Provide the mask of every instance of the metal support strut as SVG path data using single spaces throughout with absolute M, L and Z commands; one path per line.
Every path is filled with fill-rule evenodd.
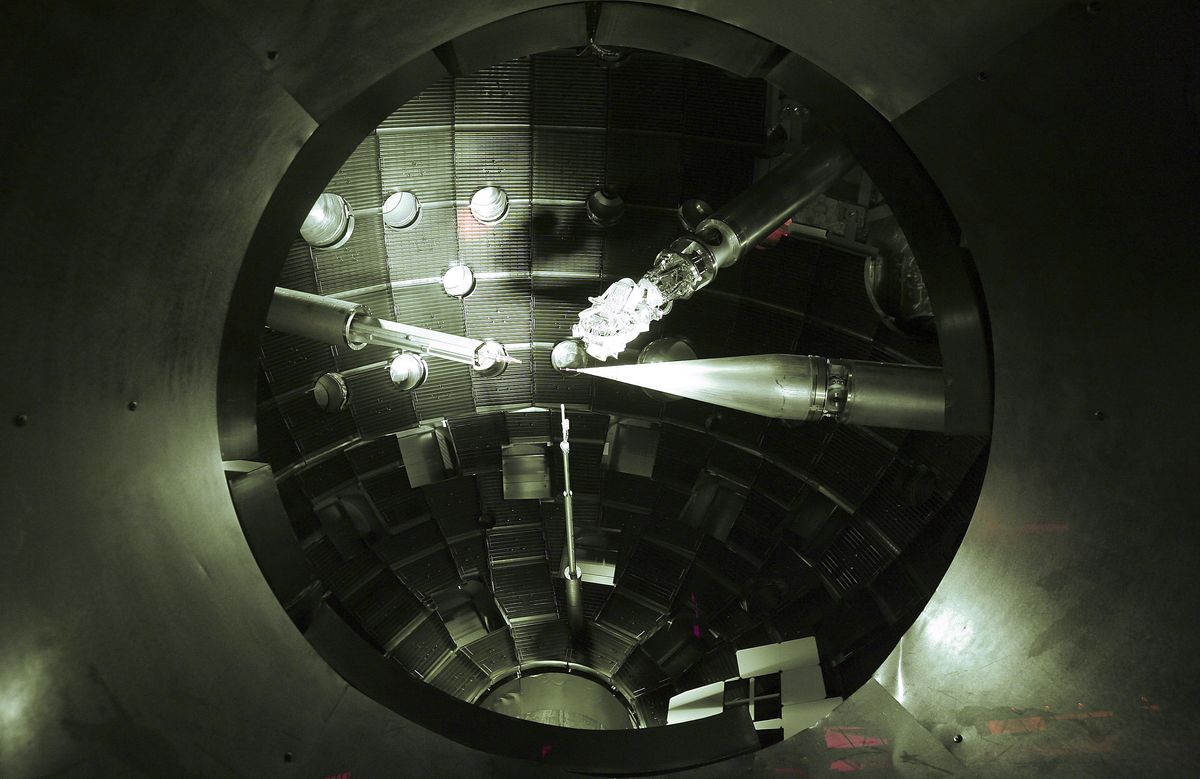
M 565 404 L 560 404 L 562 439 L 560 446 L 563 458 L 564 474 L 564 493 L 565 539 L 567 564 L 564 574 L 567 596 L 568 621 L 572 635 L 577 636 L 582 633 L 584 624 L 582 596 L 582 570 L 577 566 L 576 557 L 573 509 L 573 494 L 570 481 L 570 459 L 569 429 L 570 424 L 565 412 Z

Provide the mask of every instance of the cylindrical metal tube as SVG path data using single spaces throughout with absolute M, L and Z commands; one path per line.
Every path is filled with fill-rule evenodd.
M 804 204 L 836 183 L 854 165 L 854 158 L 839 142 L 830 137 L 825 137 L 772 170 L 700 224 L 696 230 L 710 245 L 717 268 L 729 267 L 800 209 Z M 714 235 L 719 237 L 719 241 L 708 240 Z
M 562 452 L 564 469 L 564 495 L 565 539 L 567 562 L 566 578 L 570 580 L 578 578 L 578 568 L 576 562 L 575 544 L 573 518 L 573 495 L 570 482 L 570 463 L 569 456 L 570 448 L 568 436 L 569 430 L 569 421 L 565 414 L 565 404 L 560 404 L 562 431 L 562 439 L 560 446 Z
M 858 425 L 941 432 L 945 429 L 945 385 L 942 368 L 860 361 L 840 361 L 847 369 L 847 390 L 845 408 L 839 418 Z
M 475 365 L 477 352 L 485 345 L 484 341 L 440 332 L 368 316 L 357 316 L 350 325 L 350 336 L 354 341 L 403 349 L 469 365 Z
M 273 330 L 326 343 L 353 348 L 361 348 L 361 344 L 352 343 L 349 333 L 351 323 L 358 315 L 365 315 L 367 309 L 360 304 L 283 288 L 277 286 L 268 312 L 267 326 Z
M 584 614 L 582 588 L 582 583 L 581 579 L 567 578 L 565 585 L 568 625 L 572 636 L 578 636 L 582 634 L 584 627 Z

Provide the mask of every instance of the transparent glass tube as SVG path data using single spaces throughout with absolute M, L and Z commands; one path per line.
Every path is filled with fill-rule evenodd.
M 367 316 L 354 316 L 349 328 L 349 337 L 352 342 L 393 347 L 469 365 L 478 370 L 486 370 L 499 363 L 519 363 L 520 361 L 508 355 L 501 345 L 493 341 L 486 341 L 459 336 Z

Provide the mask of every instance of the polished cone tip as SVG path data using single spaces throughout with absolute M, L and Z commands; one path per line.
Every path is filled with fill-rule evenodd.
M 501 354 L 496 359 L 498 362 L 510 364 L 522 364 L 522 361 L 517 358 L 511 356 L 507 354 Z

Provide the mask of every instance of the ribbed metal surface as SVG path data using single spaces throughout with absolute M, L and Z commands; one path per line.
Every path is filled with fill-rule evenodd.
M 605 132 L 574 128 L 543 128 L 535 129 L 532 140 L 532 175 L 533 197 L 545 199 L 562 199 L 578 201 L 573 216 L 584 214 L 583 201 L 593 191 L 606 183 L 607 140 Z
M 299 452 L 283 417 L 274 400 L 270 399 L 259 404 L 257 410 L 257 427 L 258 457 L 269 464 L 276 470 L 287 466 L 299 457 Z
M 680 680 L 679 685 L 680 689 L 688 689 L 717 681 L 722 681 L 738 676 L 735 650 L 731 645 L 722 644 L 706 653 Z
M 540 54 L 532 58 L 532 71 L 534 96 L 533 121 L 536 125 L 570 125 L 603 128 L 607 122 L 608 70 L 592 57 L 579 57 L 572 51 L 557 51 Z
M 451 203 L 439 206 L 423 206 L 421 215 L 415 224 L 402 230 L 386 229 L 385 238 L 390 276 L 393 281 L 400 282 L 415 279 L 439 279 L 450 266 L 458 263 L 458 211 Z M 440 285 L 435 285 L 436 292 L 443 294 Z M 397 298 L 397 311 L 403 311 Z
M 841 530 L 819 561 L 819 567 L 840 595 L 868 583 L 891 562 L 891 555 L 871 538 L 868 530 L 855 520 L 851 520 Z
M 273 393 L 277 396 L 298 389 L 310 389 L 317 377 L 336 368 L 331 347 L 325 344 L 268 330 L 264 332 L 260 347 L 260 364 L 268 379 Z
M 662 611 L 666 611 L 671 603 L 687 569 L 691 562 L 690 558 L 656 544 L 643 541 L 637 548 L 618 586 L 618 593 L 632 592 L 658 606 Z
M 316 276 L 312 258 L 312 251 L 308 244 L 302 238 L 297 238 L 293 243 L 284 262 L 277 285 L 290 289 L 313 293 L 317 292 Z
M 622 193 L 629 203 L 673 209 L 678 206 L 682 198 L 683 157 L 679 137 L 671 135 L 664 136 L 614 131 L 608 135 L 608 183 Z
M 464 335 L 463 305 L 460 299 L 446 295 L 440 285 L 397 288 L 392 291 L 398 320 L 406 324 L 458 335 Z
M 440 667 L 428 680 L 431 685 L 440 690 L 460 699 L 470 700 L 487 684 L 488 678 L 470 659 L 460 653 L 455 653 L 446 664 Z
M 603 625 L 593 625 L 584 635 L 572 653 L 576 661 L 588 665 L 602 673 L 611 675 L 616 673 L 636 645 L 635 641 L 610 629 Z
M 711 438 L 702 433 L 668 424 L 663 424 L 660 429 L 660 435 L 654 469 L 654 479 L 685 485 L 689 489 L 705 465 L 714 445 Z
M 809 310 L 812 316 L 830 322 L 836 322 L 841 326 L 863 336 L 869 340 L 873 338 L 879 323 L 879 316 L 873 308 L 867 295 L 864 279 L 864 262 L 861 257 L 826 247 L 820 254 L 816 262 L 817 266 L 816 283 Z M 829 354 L 830 358 L 844 355 Z
M 557 608 L 549 577 L 549 571 L 545 559 L 531 563 L 492 567 L 492 581 L 497 601 L 510 621 L 557 615 Z
M 388 260 L 384 240 L 382 219 L 375 217 L 358 218 L 352 236 L 342 248 L 314 251 L 314 262 L 320 294 L 331 295 L 389 282 Z M 389 316 L 390 312 L 385 310 L 383 316 Z
M 403 528 L 394 534 L 386 536 L 373 544 L 372 548 L 381 559 L 390 566 L 400 566 L 414 560 L 432 549 L 444 547 L 444 542 L 438 526 L 432 519 L 425 518 L 420 521 Z M 411 587 L 416 591 L 424 591 L 423 588 Z
M 532 313 L 532 332 L 534 342 L 555 343 L 571 336 L 571 325 L 577 323 L 581 306 L 586 307 L 588 294 L 596 295 L 597 282 L 568 279 L 552 279 L 538 278 L 533 281 L 534 302 Z
M 647 513 L 653 505 L 659 489 L 651 480 L 644 477 L 610 471 L 606 475 L 602 496 L 605 506 L 612 504 L 621 507 L 625 507 Z
M 864 499 L 892 460 L 894 454 L 877 439 L 849 425 L 840 425 L 835 428 L 812 471 L 813 475 L 819 482 L 855 506 Z
M 521 438 L 536 438 L 547 441 L 551 440 L 552 427 L 559 424 L 558 415 L 546 412 L 509 412 L 504 414 L 505 429 L 508 442 Z
M 680 146 L 681 169 L 680 174 L 680 192 L 682 198 L 701 198 L 714 207 L 720 207 L 729 202 L 752 183 L 755 160 L 754 150 L 746 147 L 716 144 L 706 138 L 685 137 Z M 709 114 L 722 114 L 725 112 L 709 110 Z
M 911 505 L 904 493 L 903 480 L 909 470 L 895 462 L 882 477 L 855 513 L 862 521 L 870 523 L 883 535 L 899 548 L 907 547 L 928 523 L 935 509 L 941 504 L 942 500 L 936 496 L 925 504 L 918 506 Z
M 362 475 L 388 465 L 392 465 L 398 461 L 400 454 L 397 442 L 394 437 L 386 436 L 349 448 L 343 453 L 357 475 Z
M 306 494 L 311 498 L 321 496 L 354 480 L 355 474 L 348 460 L 340 454 L 335 454 L 306 469 L 299 474 L 298 479 Z
M 547 348 L 538 348 L 533 351 L 532 358 L 533 382 L 533 398 L 535 403 L 551 405 L 563 403 L 568 404 L 590 404 L 593 396 L 593 378 L 577 375 L 573 376 L 564 374 L 555 369 L 551 361 L 551 350 Z
M 304 394 L 285 398 L 279 401 L 279 409 L 283 416 L 299 450 L 304 454 L 309 454 L 341 440 L 354 436 L 357 432 L 354 420 L 348 412 L 333 414 L 327 414 L 318 408 L 310 395 Z
M 389 116 L 381 125 L 381 129 L 408 128 L 449 123 L 452 114 L 455 80 L 448 77 L 437 82 L 422 91 Z
M 684 63 L 681 59 L 646 53 L 638 53 L 610 73 L 609 118 L 611 128 L 648 130 L 666 133 L 679 133 L 684 131 Z
M 493 225 L 478 224 L 468 209 L 460 209 L 458 213 L 459 225 L 459 258 L 477 274 L 497 272 L 527 274 L 531 268 L 530 229 L 531 209 L 527 203 L 510 203 L 508 214 L 502 221 Z M 473 297 L 496 282 L 490 280 L 480 279 Z M 515 196 L 510 191 L 510 198 Z
M 684 126 L 687 133 L 748 143 L 758 143 L 764 136 L 763 118 L 766 111 L 766 86 L 764 82 L 734 76 L 714 67 L 687 60 L 683 63 L 684 113 Z M 713 106 L 720 106 L 722 110 L 713 110 Z
M 531 66 L 528 58 L 520 58 L 491 66 L 455 80 L 454 110 L 456 123 L 529 123 L 531 118 Z
M 677 219 L 673 213 L 628 207 L 621 222 L 605 231 L 603 262 L 603 274 L 609 276 L 639 278 L 648 269 L 659 252 L 681 232 Z M 598 285 L 596 294 L 603 291 L 603 285 Z
M 836 427 L 834 423 L 818 423 L 786 424 L 778 420 L 772 422 L 767 428 L 763 441 L 763 451 L 785 465 L 799 469 L 803 473 L 811 474 L 812 467 L 824 446 L 826 441 Z
M 538 623 L 514 626 L 512 630 L 512 636 L 520 662 L 529 662 L 541 660 L 561 660 L 568 656 L 569 634 L 565 619 L 554 619 Z
M 381 646 L 386 646 L 399 631 L 426 613 L 426 609 L 390 570 L 381 570 L 342 604 L 357 617 L 360 623 Z
M 506 344 L 530 342 L 531 284 L 530 279 L 497 279 L 480 281 L 475 292 L 465 299 L 466 335 L 473 338 L 497 340 Z M 521 366 L 508 366 L 510 371 Z
M 454 541 L 450 546 L 450 552 L 460 573 L 460 577 L 464 579 L 473 578 L 485 579 L 487 575 L 487 558 L 486 545 L 482 531 L 473 536 Z
M 450 429 L 458 455 L 460 468 L 466 473 L 472 473 L 484 469 L 499 468 L 501 464 L 500 448 L 506 437 L 503 414 L 489 414 L 451 420 Z
M 305 550 L 306 556 L 327 588 L 342 600 L 349 598 L 357 589 L 368 582 L 382 570 L 382 565 L 374 555 L 365 552 L 345 562 L 337 553 L 329 539 L 325 538 Z
M 491 677 L 494 678 L 512 669 L 518 663 L 510 629 L 505 628 L 496 630 L 464 647 L 462 651 L 480 668 Z
M 668 682 L 669 678 L 653 659 L 642 650 L 638 649 L 630 653 L 616 674 L 615 680 L 635 695 L 641 694 Z
M 801 498 L 802 494 L 807 488 L 802 482 L 790 473 L 767 461 L 763 461 L 754 483 L 753 488 L 755 493 L 766 496 L 784 507 L 792 506 Z
M 406 564 L 397 569 L 398 574 L 413 592 L 429 599 L 433 594 L 458 587 L 461 583 L 457 566 L 448 549 L 440 548 Z
M 598 278 L 602 270 L 604 230 L 587 220 L 585 206 L 581 202 L 569 204 L 536 204 L 533 211 L 532 226 L 532 266 L 535 273 L 567 273 L 575 275 L 585 274 L 598 277 L 585 283 L 585 295 L 576 300 L 576 306 L 586 305 L 587 295 L 599 295 L 604 285 Z
M 497 526 L 487 532 L 487 543 L 490 559 L 495 566 L 512 561 L 532 559 L 546 560 L 546 547 L 543 537 L 540 517 L 538 522 Z
M 412 521 L 428 515 L 429 509 L 424 494 L 421 490 L 412 488 L 403 469 L 398 468 L 388 472 L 384 472 L 362 480 L 362 484 L 372 499 L 377 509 L 383 516 L 391 532 L 397 532 Z
M 507 129 L 463 129 L 461 117 L 456 117 L 457 121 L 454 140 L 455 190 L 457 200 L 468 200 L 474 192 L 485 186 L 496 186 L 504 189 L 510 199 L 528 199 L 532 196 L 531 163 L 532 131 L 527 127 Z M 511 214 L 506 219 L 513 219 Z
M 662 612 L 627 597 L 619 587 L 608 600 L 598 616 L 597 621 L 622 632 L 632 639 L 640 639 L 652 628 L 662 616 Z
M 346 381 L 354 420 L 364 438 L 371 438 L 408 429 L 415 425 L 416 419 L 411 393 L 398 390 L 390 380 L 385 366 L 346 377 Z
M 474 400 L 471 392 L 470 377 L 471 369 L 467 366 L 442 360 L 428 360 L 429 370 L 428 378 L 425 384 L 412 392 L 418 419 L 427 420 L 439 417 L 452 417 L 472 412 L 474 408 Z
M 374 208 L 381 205 L 383 198 L 381 194 L 380 174 L 379 143 L 375 133 L 365 138 L 326 186 L 325 191 L 336 193 L 348 201 L 352 209 Z M 363 225 L 359 224 L 356 228 L 356 233 Z
M 388 194 L 398 191 L 412 191 L 424 205 L 454 200 L 454 135 L 447 116 L 438 121 L 443 126 L 398 133 L 380 134 L 379 146 L 382 177 L 382 192 Z M 431 213 L 423 207 L 421 220 L 425 221 Z M 418 228 L 414 227 L 396 232 L 401 236 Z
M 477 408 L 492 408 L 498 406 L 529 406 L 532 402 L 532 366 L 529 350 L 510 347 L 508 351 L 513 356 L 523 361 L 522 364 L 509 365 L 503 375 L 493 378 L 482 378 L 477 375 L 472 375 L 472 388 Z
M 432 515 L 437 522 L 444 536 L 449 540 L 465 534 L 474 534 L 480 531 L 478 520 L 480 510 L 476 480 L 470 476 L 461 476 L 421 487 L 430 506 Z
M 756 251 L 735 267 L 742 268 L 744 284 L 743 292 L 747 297 L 803 313 L 807 312 L 815 285 L 821 248 L 816 244 L 800 240 L 786 239 L 770 250 Z
M 406 668 L 426 677 L 440 660 L 455 649 L 452 640 L 442 623 L 434 614 L 426 619 L 391 652 L 392 656 Z

